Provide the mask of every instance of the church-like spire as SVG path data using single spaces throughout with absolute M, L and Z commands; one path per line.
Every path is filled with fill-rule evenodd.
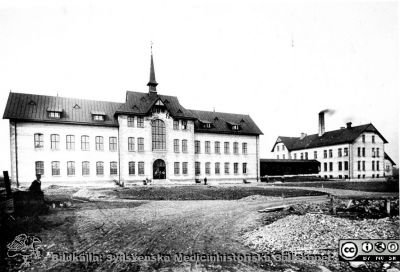
M 151 58 L 150 75 L 150 79 L 147 85 L 148 87 L 149 85 L 149 92 L 151 93 L 155 93 L 157 92 L 156 87 L 159 84 L 156 82 L 155 73 L 153 60 L 152 45 L 151 48 Z

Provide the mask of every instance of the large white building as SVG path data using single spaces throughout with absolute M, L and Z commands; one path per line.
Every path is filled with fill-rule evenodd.
M 36 173 L 42 175 L 43 184 L 71 184 L 102 185 L 111 184 L 116 180 L 127 185 L 140 182 L 147 178 L 155 182 L 194 183 L 197 178 L 203 180 L 206 176 L 209 182 L 228 182 L 257 181 L 259 177 L 259 137 L 262 133 L 249 115 L 202 111 L 185 109 L 174 96 L 161 95 L 157 93 L 153 61 L 152 55 L 148 93 L 127 91 L 125 102 L 120 103 L 18 93 L 10 93 L 3 118 L 9 119 L 10 125 L 11 161 L 11 179 L 18 184 L 30 184 Z
M 318 160 L 321 164 L 319 175 L 324 178 L 328 179 L 348 179 L 353 180 L 376 179 L 382 179 L 385 175 L 385 157 L 384 144 L 389 143 L 372 124 L 366 124 L 358 126 L 352 126 L 351 122 L 347 123 L 346 126 L 337 130 L 325 132 L 325 112 L 319 113 L 319 133 L 310 135 L 302 133 L 300 137 L 291 137 L 279 136 L 276 141 L 271 151 L 276 159 Z

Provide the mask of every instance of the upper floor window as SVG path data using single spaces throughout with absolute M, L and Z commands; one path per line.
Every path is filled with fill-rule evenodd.
M 329 149 L 329 158 L 332 158 L 333 157 L 333 153 L 332 149 Z
M 314 159 L 317 159 L 317 151 L 314 151 Z
M 188 175 L 188 163 L 187 162 L 183 162 L 182 165 L 182 174 L 186 175 L 187 173 Z
M 342 157 L 342 148 L 339 148 L 338 151 L 338 157 Z
M 181 122 L 182 126 L 182 130 L 186 130 L 187 128 L 187 121 L 186 120 L 182 120 Z
M 89 150 L 89 136 L 84 135 L 82 136 L 81 137 L 81 150 L 85 151 Z
M 69 150 L 74 150 L 75 148 L 75 136 L 73 135 L 66 135 L 66 149 Z
M 200 141 L 197 141 L 196 139 L 195 144 L 195 154 L 199 154 L 200 152 Z
M 372 158 L 376 157 L 375 156 L 375 148 L 372 148 Z
M 304 159 L 303 152 L 301 152 L 300 155 L 300 159 L 303 160 Z
M 174 173 L 175 175 L 179 175 L 180 169 L 180 163 L 178 162 L 174 162 Z
M 188 144 L 187 140 L 182 140 L 182 151 L 183 153 L 187 153 L 188 151 L 188 147 L 187 142 Z
M 137 117 L 137 127 L 142 128 L 144 127 L 144 117 Z
M 232 125 L 232 130 L 236 131 L 239 130 L 239 126 L 237 125 Z
M 327 150 L 324 150 L 323 154 L 324 152 L 324 158 L 327 158 Z
M 305 152 L 305 160 L 308 160 L 308 152 Z M 284 155 L 283 155 L 284 156 Z M 283 158 L 284 158 L 284 157 Z
M 224 142 L 224 152 L 225 154 L 229 154 L 230 153 L 229 150 L 229 142 Z
M 128 137 L 128 151 L 135 151 L 135 146 L 134 137 Z
M 35 133 L 37 134 L 34 134 L 34 147 L 37 148 L 43 148 L 44 138 L 43 134 L 39 133 Z
M 210 168 L 211 163 L 210 162 L 206 162 L 205 165 L 205 173 L 206 175 L 210 175 L 211 171 L 210 169 L 211 167 Z
M 234 142 L 233 145 L 233 152 L 234 154 L 238 154 L 239 152 L 239 146 L 238 142 Z
M 282 145 L 282 151 L 285 151 L 285 147 L 286 146 Z
M 361 147 L 358 147 L 357 151 L 358 157 L 361 157 Z
M 373 135 L 371 136 L 372 140 L 372 143 L 375 143 L 375 135 Z
M 226 162 L 224 165 L 224 172 L 225 174 L 229 174 L 229 162 Z
M 163 121 L 158 119 L 152 122 L 152 150 L 165 150 L 166 148 L 166 136 L 165 125 Z
M 117 149 L 117 137 L 110 137 L 109 140 L 109 150 L 112 151 L 116 151 Z
M 174 151 L 175 153 L 179 153 L 179 139 L 174 139 Z
M 60 144 L 60 136 L 57 134 L 51 134 L 51 149 L 54 150 L 59 150 Z
M 220 164 L 221 163 L 217 162 L 215 164 L 215 174 L 220 174 Z
M 239 164 L 238 163 L 234 163 L 234 174 L 238 174 L 239 170 L 239 165 L 238 167 Z
M 173 129 L 175 130 L 179 130 L 179 120 L 174 120 L 173 123 Z
M 348 148 L 344 148 L 344 156 L 347 157 L 348 155 Z
M 363 147 L 362 150 L 362 157 L 365 157 L 366 153 L 365 151 L 365 147 Z
M 200 162 L 195 162 L 195 175 L 200 175 L 201 173 L 200 166 Z
M 102 136 L 96 136 L 95 140 L 96 150 L 100 151 L 104 150 L 104 140 Z
M 297 157 L 297 154 L 295 152 L 294 154 L 294 158 L 296 161 Z
M 365 143 L 365 135 L 362 135 L 362 143 Z
M 205 152 L 206 154 L 210 154 L 211 150 L 210 152 L 211 148 L 210 141 L 206 141 L 205 144 Z
M 279 145 L 276 146 L 276 151 L 279 151 Z
M 242 172 L 243 174 L 247 174 L 247 163 L 243 163 L 242 166 Z
M 247 144 L 248 143 L 244 142 L 242 144 L 242 154 L 247 154 Z
M 93 115 L 93 120 L 96 121 L 104 121 L 104 115 Z
M 128 116 L 127 121 L 128 128 L 129 127 L 134 127 L 134 117 L 132 116 Z
M 376 148 L 376 157 L 380 157 L 380 153 L 379 150 L 380 152 L 379 148 Z
M 129 174 L 130 175 L 135 175 L 135 163 L 134 161 L 130 161 L 128 166 Z
M 138 162 L 138 174 L 140 175 L 144 175 L 145 173 L 145 171 L 144 162 Z
M 215 141 L 214 145 L 215 149 L 215 153 L 218 154 L 220 154 L 220 142 L 219 141 Z
M 61 117 L 61 112 L 55 111 L 48 111 L 48 116 L 49 118 L 60 119 Z
M 138 143 L 138 150 L 139 152 L 143 152 L 144 150 L 144 138 L 141 138 L 141 137 L 137 139 Z

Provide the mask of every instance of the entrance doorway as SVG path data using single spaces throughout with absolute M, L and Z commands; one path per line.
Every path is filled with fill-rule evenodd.
M 160 159 L 154 161 L 153 166 L 153 179 L 166 179 L 166 166 L 164 161 Z

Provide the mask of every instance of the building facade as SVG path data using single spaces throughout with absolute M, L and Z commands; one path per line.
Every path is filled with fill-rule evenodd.
M 343 127 L 337 130 L 325 132 L 325 124 L 323 112 L 319 116 L 319 134 L 307 135 L 302 133 L 300 137 L 291 137 L 279 136 L 276 141 L 271 151 L 274 157 L 278 159 L 311 160 L 317 160 L 321 163 L 319 175 L 326 179 L 344 179 L 351 180 L 382 179 L 385 175 L 384 145 L 388 142 L 372 124 L 367 124 L 358 126 L 354 126 L 349 122 L 346 127 Z
M 150 80 L 148 93 L 127 91 L 125 102 L 120 103 L 18 93 L 10 93 L 3 118 L 10 121 L 11 173 L 12 180 L 19 184 L 27 185 L 33 180 L 36 174 L 41 174 L 43 184 L 82 185 L 109 185 L 117 181 L 126 185 L 143 182 L 146 178 L 156 183 L 194 183 L 196 179 L 202 180 L 206 177 L 209 182 L 228 182 L 257 181 L 259 177 L 259 137 L 262 133 L 249 115 L 202 111 L 185 109 L 176 97 L 157 94 L 153 57 L 151 56 Z

